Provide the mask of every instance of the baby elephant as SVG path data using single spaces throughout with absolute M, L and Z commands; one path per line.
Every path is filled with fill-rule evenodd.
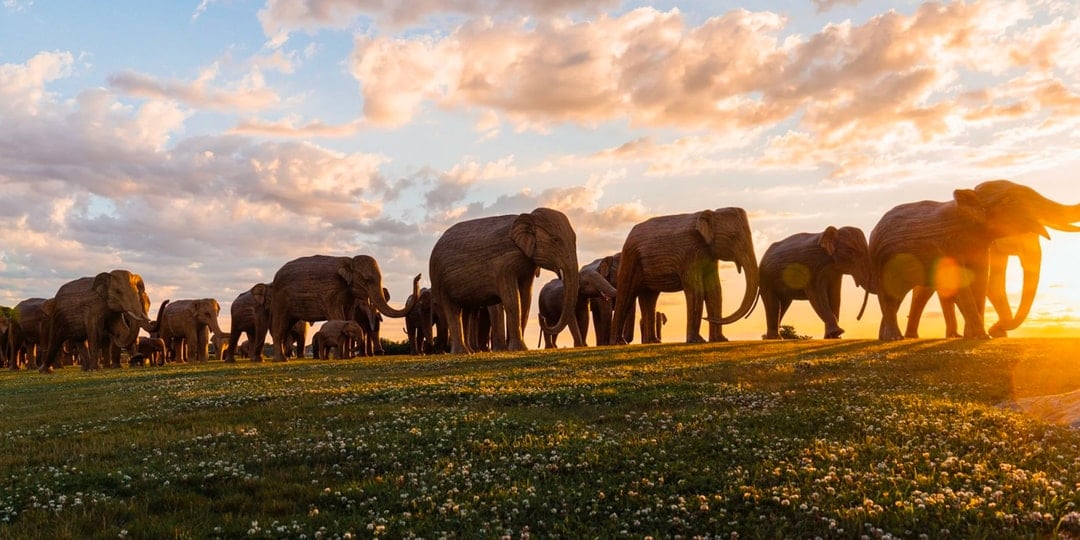
M 767 319 L 766 339 L 780 339 L 780 323 L 793 300 L 808 300 L 818 316 L 825 324 L 825 338 L 839 338 L 845 331 L 838 325 L 842 278 L 845 273 L 853 277 L 856 284 L 867 291 L 859 315 L 860 319 L 871 289 L 870 264 L 867 240 L 862 230 L 855 227 L 829 227 L 819 233 L 799 233 L 772 244 L 765 253 L 760 263 L 760 295 Z

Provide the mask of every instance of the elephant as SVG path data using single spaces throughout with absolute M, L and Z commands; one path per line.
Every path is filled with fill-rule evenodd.
M 204 362 L 209 359 L 209 330 L 216 334 L 223 332 L 217 323 L 221 305 L 213 298 L 203 298 L 201 299 L 188 299 L 175 301 L 165 308 L 160 323 L 159 337 L 171 346 L 171 357 L 177 362 L 193 361 Z
M 370 301 L 356 304 L 352 319 L 361 325 L 364 335 L 360 348 L 362 356 L 372 356 L 384 353 L 380 334 L 383 317 Z M 383 300 L 390 301 L 389 291 L 383 288 Z M 407 320 L 410 313 L 415 309 L 415 305 L 405 316 Z
M 235 356 L 241 335 L 246 334 L 249 341 L 257 344 L 253 353 L 249 356 L 253 362 L 261 362 L 263 345 L 269 328 L 270 314 L 270 299 L 272 290 L 269 284 L 259 283 L 237 296 L 230 307 L 231 319 L 231 330 L 223 359 L 227 363 L 235 362 Z
M 402 318 L 413 306 L 407 302 L 402 309 L 393 309 L 383 297 L 382 273 L 375 258 L 365 255 L 350 257 L 339 257 L 315 255 L 295 259 L 286 263 L 277 271 L 271 285 L 270 300 L 270 332 L 275 344 L 274 360 L 282 362 L 286 359 L 285 333 L 298 321 L 344 320 L 352 313 L 358 303 L 371 300 L 378 311 L 388 317 Z M 418 295 L 420 275 L 416 275 L 413 282 L 413 299 Z
M 315 333 L 312 339 L 314 358 L 329 360 L 329 353 L 331 349 L 335 350 L 337 359 L 353 358 L 353 350 L 349 344 L 363 344 L 365 337 L 365 331 L 358 322 L 351 320 L 329 320 Z
M 242 358 L 252 358 L 252 344 L 250 340 L 245 340 L 239 344 L 235 349 L 235 355 L 236 355 Z
M 652 330 L 656 340 L 651 343 L 662 343 L 662 327 L 668 323 L 668 319 L 665 313 L 657 310 L 655 318 L 655 328 Z M 640 323 L 642 336 L 646 335 L 645 320 L 641 318 Z
M 230 337 L 230 333 L 224 332 L 214 333 L 210 338 L 210 343 L 213 347 L 215 354 L 219 360 L 223 360 L 225 356 L 225 351 L 227 350 Z
M 285 352 L 286 358 L 305 358 L 305 349 L 309 324 L 307 321 L 302 320 L 296 322 L 290 329 L 286 335 L 285 348 Z
M 39 364 L 40 359 L 39 350 L 43 355 L 44 341 L 47 336 L 47 317 L 44 310 L 44 306 L 48 299 L 42 298 L 28 298 L 15 305 L 12 309 L 12 314 L 7 335 L 7 352 L 9 369 L 17 370 L 21 366 L 35 366 Z
M 477 308 L 468 309 L 462 311 L 463 331 L 468 348 L 477 352 L 502 351 L 507 350 L 507 321 L 501 303 Z
M 166 348 L 164 339 L 139 336 L 135 346 L 135 352 L 143 356 L 150 364 L 159 366 L 164 365 L 165 361 Z
M 50 373 L 59 365 L 58 360 L 64 342 L 68 340 L 86 341 L 90 352 L 89 369 L 96 367 L 98 354 L 111 338 L 110 329 L 118 317 L 128 316 L 132 323 L 150 332 L 156 332 L 158 328 L 151 324 L 144 301 L 145 287 L 142 277 L 127 270 L 118 269 L 107 272 L 103 272 L 94 277 L 85 277 L 68 282 L 60 287 L 53 299 L 54 307 L 48 326 L 47 351 L 39 367 L 41 373 Z
M 4 306 L 0 306 L 0 367 L 6 366 L 8 357 L 7 351 L 8 347 L 8 336 L 12 323 L 12 319 L 14 312 L 12 308 Z
M 610 274 L 609 270 L 612 263 L 612 257 L 604 257 L 598 264 L 590 264 L 580 267 L 578 275 L 579 288 L 575 308 L 575 316 L 583 342 L 574 346 L 584 345 L 584 339 L 588 332 L 589 320 L 589 302 L 595 298 L 613 300 L 617 290 L 605 276 Z M 541 335 L 545 348 L 556 348 L 558 335 L 544 332 L 545 322 L 556 318 L 563 300 L 564 288 L 562 280 L 557 278 L 545 284 L 540 290 L 537 303 L 538 313 L 541 323 Z M 606 343 L 598 340 L 598 344 Z
M 597 345 L 606 345 L 612 343 L 611 328 L 614 311 L 614 297 L 607 298 L 600 296 L 589 299 L 589 308 L 592 318 Z M 603 278 L 613 285 L 617 290 L 618 286 L 617 279 L 621 258 L 621 252 L 597 259 L 587 265 L 597 270 Z M 621 338 L 626 343 L 632 342 L 634 338 L 634 320 L 636 316 L 635 307 L 631 303 Z M 605 259 L 609 259 L 606 269 L 600 267 Z
M 826 339 L 840 338 L 844 331 L 839 325 L 842 279 L 845 274 L 852 276 L 856 285 L 864 289 L 864 301 L 859 313 L 860 320 L 870 294 L 871 273 L 868 243 L 864 233 L 860 228 L 848 226 L 840 227 L 829 226 L 820 233 L 798 233 L 769 245 L 759 264 L 761 302 L 766 312 L 766 339 L 781 339 L 780 332 L 781 321 L 793 300 L 808 300 L 817 315 L 825 324 L 824 335 Z
M 419 295 L 416 299 L 413 308 L 405 315 L 405 331 L 407 335 L 411 354 L 416 355 L 430 354 L 434 352 L 445 352 L 437 343 L 445 343 L 445 327 L 439 314 L 439 310 L 433 310 L 430 287 L 419 289 Z M 433 327 L 437 329 L 437 334 L 433 335 L 432 331 Z
M 993 241 L 1017 235 L 1036 235 L 1049 237 L 1046 227 L 1072 232 L 1080 229 L 1072 223 L 1080 220 L 1080 205 L 1068 206 L 1045 198 L 1032 188 L 1006 180 L 992 180 L 978 185 L 973 189 L 956 189 L 950 201 L 922 201 L 898 205 L 884 214 L 871 233 L 869 241 L 873 286 L 877 292 L 882 315 L 878 339 L 887 341 L 903 339 L 897 319 L 900 304 L 908 292 L 919 286 L 931 288 L 942 298 L 955 301 L 965 319 L 964 338 L 989 339 L 984 327 L 983 314 L 987 293 L 994 297 L 1004 296 L 1004 289 L 988 291 L 991 261 L 990 248 Z M 1029 276 L 1025 276 L 1025 289 L 1036 286 Z
M 474 352 L 466 345 L 462 312 L 501 303 L 505 311 L 509 350 L 527 350 L 523 335 L 531 302 L 532 284 L 539 267 L 554 271 L 565 280 L 564 289 L 566 293 L 558 321 L 547 331 L 556 333 L 574 321 L 574 303 L 578 295 L 576 234 L 564 213 L 548 208 L 538 208 L 529 213 L 488 217 L 463 221 L 450 226 L 436 242 L 429 257 L 432 301 L 440 307 L 447 325 L 451 353 L 457 354 Z M 576 322 L 571 328 L 576 343 L 582 342 Z
M 705 342 L 700 333 L 703 303 L 707 311 L 710 342 L 726 341 L 721 326 L 740 320 L 752 310 L 758 291 L 758 269 L 747 214 L 742 208 L 730 207 L 684 214 L 655 217 L 633 226 L 622 247 L 612 328 L 625 328 L 631 304 L 637 297 L 647 335 L 642 336 L 642 343 L 654 342 L 656 301 L 661 292 L 683 291 L 686 298 L 687 321 L 686 338 L 687 343 Z M 717 263 L 720 259 L 733 262 L 739 272 L 745 271 L 746 289 L 740 306 L 729 316 L 721 318 L 721 290 Z

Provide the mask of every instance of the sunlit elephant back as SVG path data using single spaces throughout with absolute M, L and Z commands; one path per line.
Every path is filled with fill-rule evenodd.
M 842 279 L 844 275 L 852 275 L 856 285 L 865 289 L 864 306 L 870 292 L 871 273 L 867 239 L 862 230 L 855 227 L 829 227 L 818 233 L 797 233 L 772 244 L 762 257 L 760 264 L 760 296 L 766 315 L 766 339 L 779 339 L 782 320 L 793 300 L 807 300 L 825 326 L 824 338 L 839 338 L 845 331 L 839 325 Z
M 489 217 L 460 222 L 447 229 L 434 245 L 429 259 L 432 299 L 441 309 L 447 322 L 451 353 L 473 352 L 466 344 L 463 328 L 463 310 L 474 310 L 502 302 L 505 311 L 509 350 L 527 350 L 522 335 L 531 304 L 532 285 L 538 267 L 554 271 L 563 277 L 566 294 L 558 319 L 549 330 L 558 332 L 574 320 L 574 305 L 578 291 L 576 235 L 566 216 L 558 210 L 539 208 L 529 213 Z M 578 329 L 575 323 L 570 330 L 577 335 Z
M 278 270 L 271 285 L 270 302 L 270 332 L 274 342 L 274 360 L 282 361 L 286 360 L 285 342 L 286 332 L 299 321 L 315 322 L 333 319 L 344 320 L 350 318 L 358 302 L 371 301 L 379 312 L 386 316 L 398 318 L 404 317 L 412 305 L 407 301 L 403 309 L 393 309 L 383 297 L 382 273 L 375 259 L 369 256 L 341 257 L 314 255 L 289 261 Z M 420 275 L 416 275 L 413 282 L 413 298 L 418 295 Z
M 1003 277 L 994 276 L 994 287 L 990 286 L 991 246 L 996 240 L 1017 236 L 1049 236 L 1045 227 L 1066 231 L 1080 231 L 1073 223 L 1080 221 L 1080 205 L 1066 205 L 1047 199 L 1029 187 L 1006 180 L 995 180 L 980 184 L 974 189 L 956 189 L 950 201 L 924 201 L 896 206 L 885 214 L 871 233 L 869 241 L 871 259 L 882 315 L 879 338 L 883 340 L 902 339 L 897 316 L 900 304 L 909 291 L 920 286 L 936 292 L 945 300 L 955 302 L 965 320 L 964 338 L 987 338 L 982 314 L 985 300 L 989 295 L 995 306 L 1006 305 Z M 1021 311 L 1027 313 L 1037 285 L 1037 272 L 1026 272 Z M 912 302 L 924 304 L 930 293 L 923 291 Z
M 97 367 L 98 355 L 110 338 L 109 325 L 110 318 L 126 315 L 136 324 L 151 330 L 150 322 L 145 305 L 145 285 L 141 277 L 126 270 L 114 270 L 91 277 L 86 277 L 69 282 L 61 286 L 54 297 L 55 307 L 49 324 L 48 349 L 39 371 L 50 372 L 55 367 L 59 367 L 59 359 L 63 344 L 67 340 L 86 341 L 90 351 L 89 368 Z
M 660 293 L 683 291 L 686 299 L 687 319 L 686 342 L 703 342 L 700 331 L 703 305 L 707 314 L 709 326 L 709 341 L 725 341 L 721 325 L 730 324 L 744 317 L 752 309 L 758 290 L 758 266 L 746 212 L 740 208 L 720 208 L 693 213 L 656 217 L 635 225 L 628 234 L 622 249 L 613 322 L 613 328 L 623 328 L 634 321 L 628 319 L 633 301 L 637 299 L 641 308 L 641 317 L 646 321 L 643 328 L 651 334 L 642 337 L 643 343 L 654 342 L 656 302 Z M 741 303 L 733 313 L 724 317 L 721 312 L 721 291 L 718 267 L 719 260 L 734 262 L 737 270 L 745 273 L 746 285 Z M 621 341 L 617 335 L 613 341 Z

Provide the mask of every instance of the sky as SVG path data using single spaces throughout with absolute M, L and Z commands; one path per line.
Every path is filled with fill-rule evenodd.
M 0 0 L 0 306 L 52 295 L 64 282 L 120 267 L 142 274 L 155 309 L 161 300 L 212 297 L 221 301 L 223 328 L 233 299 L 292 259 L 309 255 L 373 255 L 379 262 L 394 305 L 401 306 L 417 272 L 427 286 L 427 255 L 442 231 L 458 221 L 552 207 L 566 213 L 576 231 L 580 264 L 618 252 L 631 226 L 651 217 L 732 206 L 747 209 L 758 259 L 771 243 L 796 233 L 852 224 L 869 234 L 882 214 L 899 203 L 951 199 L 953 190 L 1000 177 L 1023 183 L 1060 202 L 1080 203 L 1080 4 L 1070 1 L 885 2 L 850 0 L 794 0 L 739 3 L 717 0 L 646 2 L 610 0 L 247 0 L 66 2 Z M 1044 244 L 1043 277 L 1032 315 L 1012 336 L 1080 335 L 1080 234 L 1053 233 Z M 847 276 L 840 322 L 848 338 L 876 338 L 880 311 L 873 297 L 863 321 L 854 321 L 863 294 Z M 685 339 L 683 294 L 661 294 L 659 308 L 670 316 L 665 342 Z M 783 323 L 820 338 L 824 328 L 806 302 L 795 302 Z M 735 309 L 745 281 L 729 263 L 720 263 L 725 314 Z M 724 329 L 730 339 L 759 339 L 765 329 L 762 310 Z M 932 299 L 922 327 L 922 337 L 942 337 L 940 309 Z M 402 340 L 401 321 L 389 319 L 382 336 Z M 1009 283 L 1015 307 L 1021 280 L 1014 262 Z M 525 335 L 531 347 L 538 335 L 534 316 Z M 543 271 L 535 290 L 555 275 Z

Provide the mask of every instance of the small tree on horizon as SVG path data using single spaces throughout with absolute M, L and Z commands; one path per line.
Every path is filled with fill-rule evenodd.
M 779 330 L 780 338 L 786 340 L 807 340 L 812 338 L 808 335 L 802 335 L 798 334 L 793 325 L 782 325 Z M 762 338 L 765 339 L 766 335 L 762 335 Z

